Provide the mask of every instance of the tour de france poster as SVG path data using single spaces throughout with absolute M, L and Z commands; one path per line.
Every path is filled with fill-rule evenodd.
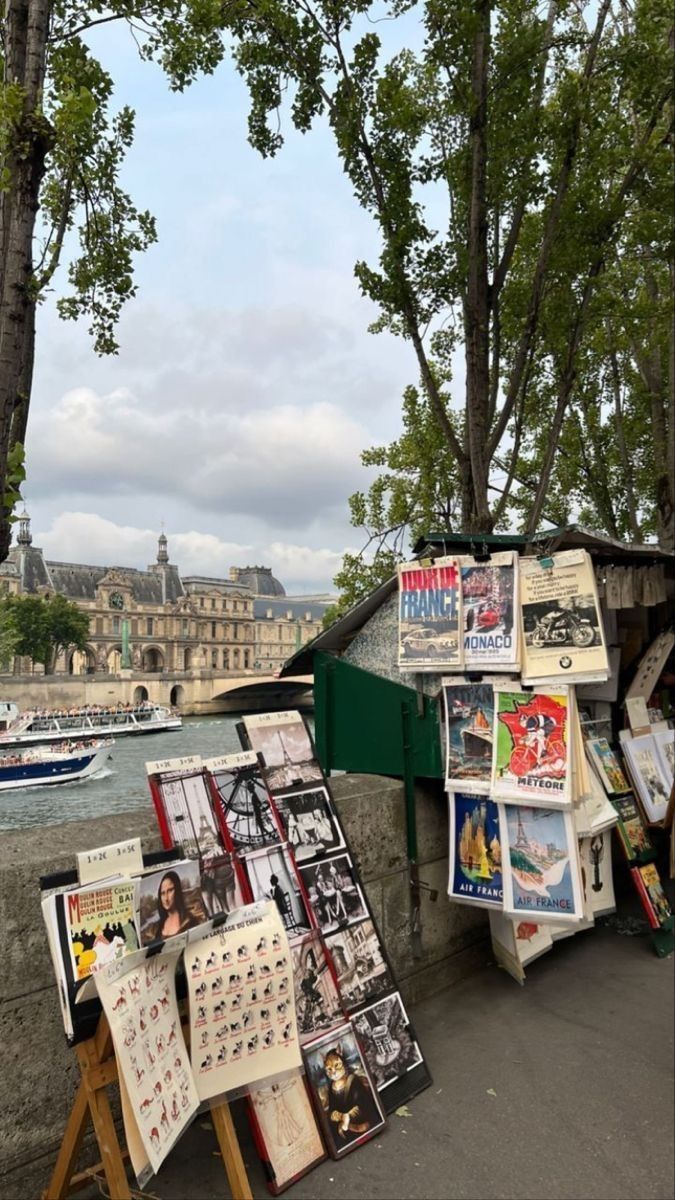
M 488 562 L 478 562 L 470 556 L 460 556 L 464 638 L 464 669 L 515 670 L 519 667 L 518 625 L 518 577 L 515 552 L 507 551 L 493 554 Z
M 448 895 L 452 900 L 501 909 L 503 904 L 502 861 L 498 805 L 488 797 L 453 793 L 448 795 L 450 840 L 449 845 L 449 872 Z
M 458 560 L 452 556 L 435 559 L 434 564 L 424 566 L 417 562 L 400 564 L 398 569 L 399 589 L 399 645 L 398 666 L 403 671 L 438 671 L 444 669 L 460 669 L 463 663 L 461 584 Z
M 503 864 L 504 912 L 517 918 L 530 916 L 535 922 L 580 922 L 584 916 L 584 910 L 576 834 L 572 813 L 553 809 L 523 807 L 513 804 L 499 804 Z
M 444 677 L 441 682 L 445 716 L 446 750 L 446 774 L 445 785 L 447 790 L 487 794 L 490 790 L 493 751 L 494 695 L 492 682 L 484 680 L 480 683 L 461 682 L 452 677 Z
M 553 554 L 547 558 L 519 558 L 519 570 L 522 658 L 522 679 L 524 683 L 533 683 L 566 677 L 571 681 L 606 680 L 609 675 L 609 662 L 592 561 L 586 551 L 576 550 Z
M 242 907 L 214 931 L 208 924 L 192 932 L 185 950 L 185 971 L 188 984 L 192 1066 L 200 1102 L 300 1067 L 301 1062 L 293 990 L 293 972 L 289 946 L 279 912 L 271 901 Z
M 495 686 L 495 723 L 491 795 L 537 806 L 570 807 L 572 800 L 569 725 L 570 699 L 567 687 L 561 686 L 554 692 L 538 691 L 522 693 Z

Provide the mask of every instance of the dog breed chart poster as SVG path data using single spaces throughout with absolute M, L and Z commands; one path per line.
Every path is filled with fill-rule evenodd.
M 110 964 L 97 973 L 97 988 L 112 1034 L 119 1068 L 123 1077 L 131 1110 L 152 1169 L 155 1173 L 170 1150 L 189 1123 L 199 1104 L 181 1027 L 176 997 L 175 972 L 184 941 L 180 934 L 157 953 L 138 951 Z
M 184 953 L 190 1012 L 192 1067 L 200 1100 L 209 1099 L 299 1067 L 301 1062 L 294 997 L 293 964 L 286 933 L 276 906 L 271 902 L 260 902 L 241 909 L 214 932 L 206 925 L 202 936 L 195 930 Z

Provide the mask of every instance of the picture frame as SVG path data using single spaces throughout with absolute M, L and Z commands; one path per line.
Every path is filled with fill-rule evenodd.
M 577 839 L 572 813 L 561 810 L 499 803 L 503 864 L 504 914 L 521 920 L 530 920 L 537 924 L 552 922 L 579 922 L 585 919 Z
M 385 1111 L 389 1114 L 431 1084 L 431 1077 L 399 991 L 382 997 L 353 1014 L 352 1023 Z
M 344 836 L 328 787 L 324 784 L 279 793 L 274 802 L 279 822 L 292 849 L 297 863 L 301 864 L 324 857 L 346 847 Z
M 259 756 L 264 776 L 270 793 L 275 797 L 287 790 L 313 783 L 319 785 L 325 783 L 323 771 L 317 757 L 313 741 L 307 723 L 297 709 L 288 711 L 246 715 L 236 728 L 245 749 L 254 750 Z
M 316 931 L 290 941 L 290 950 L 293 966 L 294 991 L 299 1037 L 301 1045 L 344 1023 L 345 1017 L 332 962 L 326 951 L 320 934 Z
M 371 999 L 395 989 L 395 983 L 379 935 L 371 917 L 364 921 L 347 927 L 325 937 L 325 944 L 332 961 L 339 992 L 344 1007 L 349 1012 Z
M 255 1143 L 266 1173 L 268 1189 L 273 1196 L 278 1196 L 328 1157 L 311 1101 L 309 1089 L 304 1078 L 298 1073 L 263 1086 L 248 1089 L 248 1115 Z
M 324 936 L 335 931 L 365 919 L 371 915 L 351 857 L 346 851 L 313 863 L 300 865 L 298 869 L 301 877 L 317 924 Z
M 214 807 L 221 815 L 225 843 L 230 851 L 242 854 L 267 846 L 280 844 L 285 839 L 272 803 L 257 754 L 251 750 L 205 760 L 204 765 L 210 785 Z
M 347 1023 L 336 1030 L 305 1046 L 303 1051 L 307 1080 L 315 1110 L 321 1125 L 328 1152 L 333 1159 L 340 1159 L 379 1133 L 385 1124 L 385 1114 L 352 1025 Z
M 271 847 L 248 853 L 243 864 L 252 901 L 274 899 L 289 938 L 293 938 L 311 931 L 315 926 L 315 919 L 301 878 L 287 843 Z

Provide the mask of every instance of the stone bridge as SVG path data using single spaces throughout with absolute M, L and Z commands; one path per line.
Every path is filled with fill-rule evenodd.
M 20 709 L 74 707 L 87 704 L 133 703 L 145 699 L 158 703 L 176 705 L 185 716 L 226 712 L 261 711 L 306 706 L 312 703 L 313 676 L 307 675 L 279 679 L 255 672 L 239 673 L 202 669 L 193 671 L 148 673 L 125 669 L 116 674 L 66 675 L 0 675 L 0 700 L 15 702 Z

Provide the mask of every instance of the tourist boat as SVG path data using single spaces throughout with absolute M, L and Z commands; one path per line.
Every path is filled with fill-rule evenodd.
M 110 705 L 91 705 L 73 709 L 27 711 L 20 714 L 16 704 L 9 702 L 0 702 L 0 750 L 7 746 L 33 745 L 68 738 L 80 741 L 95 738 L 170 731 L 182 729 L 182 717 L 170 708 L 145 701 L 134 706 Z
M 475 758 L 487 757 L 492 755 L 492 727 L 482 710 L 478 708 L 471 723 L 461 730 L 464 743 L 465 754 L 470 757 Z
M 22 751 L 11 751 L 0 754 L 0 790 L 18 789 L 70 782 L 90 777 L 102 769 L 114 744 L 113 739 L 102 739 L 94 742 L 75 744 L 68 742 L 46 746 L 39 746 Z

